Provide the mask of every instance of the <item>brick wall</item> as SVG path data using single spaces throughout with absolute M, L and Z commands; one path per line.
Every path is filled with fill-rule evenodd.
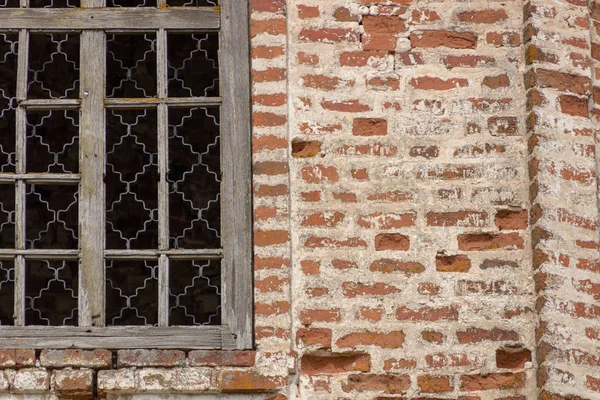
M 600 266 L 598 218 L 598 128 L 600 113 L 600 5 L 584 0 L 390 0 L 251 0 L 252 19 L 255 282 L 255 351 L 107 350 L 12 350 L 0 352 L 0 391 L 18 394 L 56 394 L 60 397 L 92 398 L 135 393 L 263 393 L 269 400 L 314 399 L 590 400 L 600 398 Z

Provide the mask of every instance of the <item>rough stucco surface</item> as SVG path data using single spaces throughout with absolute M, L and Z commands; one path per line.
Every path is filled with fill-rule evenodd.
M 600 398 L 600 278 L 597 132 L 600 98 L 595 75 L 600 72 L 600 5 L 582 0 L 435 1 L 431 0 L 251 0 L 252 51 L 255 256 L 255 351 L 232 352 L 163 350 L 109 351 L 36 351 L 25 349 L 0 352 L 0 391 L 17 396 L 25 394 L 80 398 L 162 394 L 245 393 L 272 400 L 313 399 L 591 400 Z

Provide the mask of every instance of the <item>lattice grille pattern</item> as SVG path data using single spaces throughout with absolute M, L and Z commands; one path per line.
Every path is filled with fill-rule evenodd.
M 170 265 L 169 288 L 169 325 L 217 325 L 221 323 L 221 315 L 220 292 L 221 276 L 220 261 L 213 260 L 191 261 L 173 260 Z
M 27 114 L 27 172 L 62 173 L 78 173 L 78 149 L 79 125 L 78 121 L 79 115 L 77 110 L 71 111 L 49 111 L 31 112 Z
M 156 122 L 156 109 L 145 110 L 109 110 L 107 117 L 107 171 L 106 175 L 107 233 L 107 247 L 126 249 L 150 249 L 157 248 L 158 232 L 158 195 L 157 190 L 158 180 Z
M 160 325 L 217 325 L 221 323 L 221 262 L 192 254 L 188 259 L 167 257 L 160 263 L 152 256 L 136 256 L 135 249 L 156 252 L 159 248 L 159 198 L 168 210 L 161 220 L 160 235 L 171 250 L 220 249 L 221 178 L 220 107 L 167 106 L 167 113 L 159 114 L 162 106 L 148 105 L 144 99 L 159 96 L 197 98 L 219 96 L 218 33 L 167 33 L 167 69 L 160 85 L 157 73 L 157 32 L 128 34 L 106 34 L 106 98 L 130 99 L 138 106 L 106 108 L 105 162 L 106 247 L 114 252 L 105 262 L 106 283 L 105 302 L 105 325 L 142 325 L 155 326 L 159 324 L 159 304 L 168 304 L 160 318 Z M 17 34 L 0 34 L 0 173 L 36 174 L 34 178 L 12 177 L 13 181 L 0 184 L 0 249 L 48 250 L 48 258 L 13 255 L 7 251 L 0 262 L 0 325 L 53 325 L 78 325 L 79 261 L 75 250 L 79 249 L 79 191 L 80 155 L 80 110 L 64 99 L 78 99 L 80 95 L 80 33 L 54 33 L 30 31 L 26 87 L 27 100 L 38 100 L 17 105 Z M 80 7 L 80 0 L 31 0 L 30 7 Z M 157 0 L 107 0 L 107 7 L 155 7 Z M 170 6 L 217 6 L 217 0 L 172 0 Z M 18 210 L 24 210 L 24 241 L 16 241 L 16 221 L 23 217 Z M 15 290 L 20 275 L 14 271 L 24 267 L 25 291 L 19 295 Z M 159 269 L 168 276 L 168 289 L 159 293 L 158 282 Z M 23 131 L 16 133 L 17 106 L 26 116 Z M 168 160 L 166 182 L 159 182 L 159 160 Z M 15 296 L 23 296 L 24 309 L 14 311 Z M 131 251 L 131 257 L 114 256 L 116 250 Z M 13 0 L 4 0 L 0 7 L 10 7 Z M 17 154 L 24 156 L 24 163 L 18 163 Z
M 209 248 L 220 248 L 220 153 L 219 108 L 196 108 L 194 109 L 171 109 L 169 115 L 169 208 L 170 244 L 172 248 L 186 248 L 190 249 Z
M 108 260 L 106 266 L 106 304 L 107 310 L 106 325 L 156 325 L 158 320 L 158 267 L 156 261 L 131 260 Z
M 2 72 L 0 75 L 0 172 L 14 172 L 15 168 L 15 125 L 16 91 L 17 59 L 18 35 L 12 34 L 0 34 L 0 69 Z
M 114 35 L 107 35 L 107 98 L 147 98 L 156 96 L 156 34 L 132 35 Z
M 60 326 L 77 324 L 78 289 L 78 261 L 56 261 L 26 260 L 26 306 L 25 315 L 26 325 L 47 325 Z
M 30 0 L 29 6 L 32 8 L 71 8 L 80 7 L 80 0 Z
M 79 34 L 32 34 L 30 38 L 28 98 L 49 98 L 54 99 L 75 98 L 79 97 Z
M 12 184 L 7 184 L 3 185 L 0 185 L 0 248 L 15 248 L 15 220 L 16 216 L 15 211 L 15 186 Z
M 192 6 L 196 7 L 205 6 L 218 6 L 219 4 L 219 0 L 167 0 L 167 4 L 170 6 Z
M 156 0 L 107 0 L 107 7 L 156 7 Z
M 168 39 L 168 88 L 170 96 L 181 97 L 205 97 L 209 96 L 214 97 L 219 96 L 218 38 L 218 34 L 207 33 L 203 34 L 169 34 Z
M 14 260 L 0 260 L 0 325 L 14 325 L 14 299 L 15 277 Z
M 76 249 L 78 245 L 78 186 L 35 185 L 26 186 L 26 249 Z

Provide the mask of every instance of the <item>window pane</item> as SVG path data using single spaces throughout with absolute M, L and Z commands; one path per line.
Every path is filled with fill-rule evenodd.
M 156 261 L 120 260 L 108 260 L 106 266 L 106 325 L 156 325 L 158 320 L 158 280 L 157 276 L 158 268 Z
M 12 34 L 0 34 L 0 75 L 0 172 L 15 172 L 15 136 L 16 121 L 15 117 L 16 99 L 17 52 L 18 40 L 18 35 Z
M 41 8 L 39 7 L 48 8 L 67 8 L 80 7 L 80 0 L 30 0 L 29 4 L 31 8 Z
M 107 98 L 143 98 L 154 97 L 156 93 L 156 34 L 120 35 L 107 35 Z
M 15 248 L 15 188 L 14 184 L 5 184 L 0 186 L 0 248 Z
M 30 38 L 29 61 L 28 94 L 29 98 L 50 98 L 54 99 L 71 98 L 79 98 L 79 34 L 32 34 Z
M 220 247 L 220 153 L 219 108 L 196 108 L 192 109 L 169 109 L 169 223 L 171 248 L 199 249 Z
M 0 260 L 0 325 L 13 325 L 14 323 L 14 262 L 13 260 Z
M 156 7 L 156 0 L 107 0 L 106 5 L 108 7 Z
M 26 189 L 26 249 L 78 249 L 78 186 L 64 185 L 56 186 L 27 184 Z
M 73 110 L 71 111 L 46 111 L 28 112 L 27 117 L 27 172 L 68 173 L 78 173 L 79 121 L 79 111 Z
M 220 260 L 201 260 L 191 261 L 171 260 L 169 275 L 169 325 L 219 325 L 221 321 L 221 277 Z
M 26 325 L 50 325 L 54 326 L 77 325 L 78 289 L 78 261 L 68 261 L 26 260 L 26 282 L 25 286 L 26 306 L 25 317 Z
M 0 0 L 0 7 L 3 8 L 19 8 L 20 6 L 20 1 L 18 0 Z
M 106 188 L 107 226 L 106 238 L 107 249 L 156 249 L 158 245 L 158 183 L 156 117 L 156 109 L 144 110 L 108 110 L 107 115 L 107 148 Z
M 168 86 L 169 96 L 176 97 L 219 97 L 218 35 L 216 33 L 199 33 L 195 34 L 168 34 Z
M 201 6 L 218 6 L 219 4 L 219 0 L 167 0 L 167 4 L 170 6 L 192 6 L 196 7 Z

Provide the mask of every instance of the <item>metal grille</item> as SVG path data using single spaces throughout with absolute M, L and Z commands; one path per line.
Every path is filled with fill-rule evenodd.
M 60 332 L 72 332 L 70 326 L 80 332 L 101 327 L 124 333 L 114 326 L 144 326 L 168 329 L 192 337 L 185 325 L 208 334 L 215 343 L 232 343 L 223 333 L 233 331 L 231 304 L 231 281 L 231 267 L 248 245 L 236 245 L 236 254 L 223 248 L 240 222 L 224 225 L 221 217 L 223 205 L 235 210 L 231 189 L 224 195 L 224 183 L 235 180 L 223 172 L 232 160 L 222 152 L 234 142 L 221 131 L 234 128 L 221 114 L 246 113 L 220 97 L 233 91 L 230 83 L 221 76 L 221 5 L 215 0 L 0 0 L 0 325 L 33 332 L 28 326 L 62 326 Z
M 78 262 L 72 261 L 28 260 L 26 264 L 26 320 L 28 325 L 77 325 L 77 308 Z
M 106 266 L 107 296 L 107 325 L 137 325 L 156 326 L 158 321 L 158 266 L 156 261 L 131 260 L 123 260 L 119 261 L 109 260 Z
M 0 76 L 0 173 L 11 172 L 15 172 L 15 125 L 17 58 L 18 35 L 12 34 L 0 34 L 0 67 L 3 72 Z
M 172 248 L 218 248 L 220 244 L 220 176 L 219 116 L 218 109 L 198 108 L 173 110 L 169 116 L 169 190 L 170 242 Z
M 79 91 L 79 34 L 36 34 L 31 36 L 29 44 L 30 48 L 30 54 L 36 55 L 29 58 L 29 69 L 28 92 L 29 98 L 47 98 L 54 99 L 77 98 Z
M 78 141 L 79 133 L 78 112 L 74 110 L 50 111 L 34 111 L 27 114 L 27 141 L 26 145 L 27 155 L 27 172 L 57 173 L 78 173 Z
M 109 110 L 107 117 L 107 160 L 106 189 L 107 219 L 107 247 L 113 249 L 152 249 L 158 246 L 158 163 L 156 125 L 156 109 L 146 110 Z
M 137 98 L 142 97 L 147 98 L 156 96 L 156 39 L 154 34 L 147 34 L 143 35 L 107 35 L 107 98 Z

